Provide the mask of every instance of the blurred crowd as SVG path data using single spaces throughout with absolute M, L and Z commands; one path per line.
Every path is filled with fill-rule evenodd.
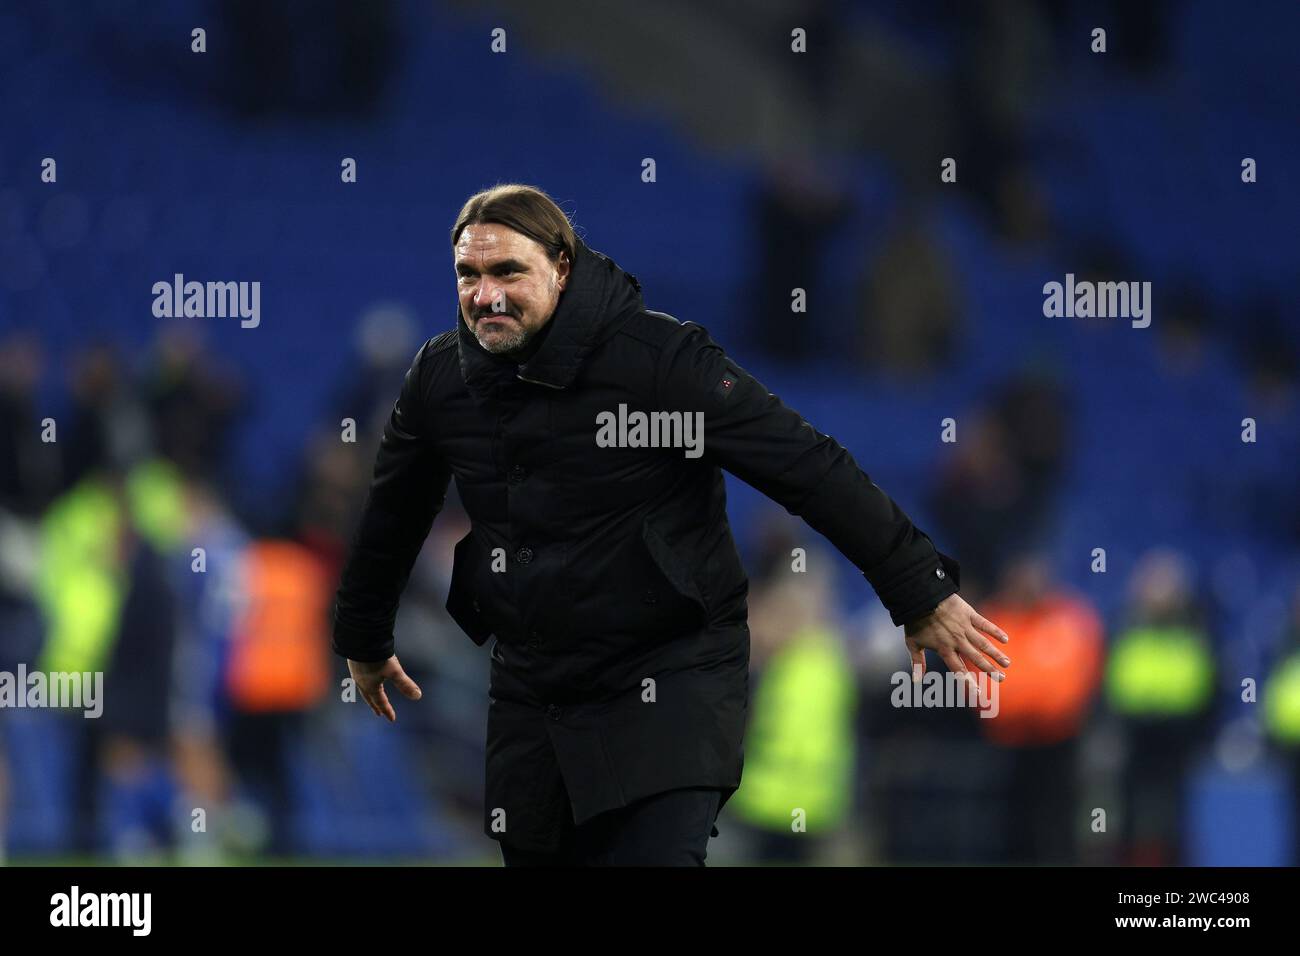
M 364 497 L 377 437 L 416 345 L 410 316 L 391 306 L 378 306 L 359 324 L 357 376 L 324 419 L 341 425 L 306 437 L 289 501 L 239 498 L 228 471 L 230 437 L 249 411 L 239 376 L 206 350 L 194 325 L 165 326 L 147 352 L 132 355 L 110 342 L 91 344 L 65 363 L 48 364 L 38 338 L 20 333 L 0 342 L 0 670 L 105 673 L 103 717 L 0 711 L 0 754 L 27 752 L 27 739 L 58 750 L 55 773 L 25 788 L 62 814 L 48 851 L 137 858 L 175 851 L 198 861 L 231 853 L 285 855 L 304 852 L 297 764 L 312 735 L 327 743 L 340 715 L 330 704 L 353 699 L 341 683 L 346 671 L 329 650 L 329 614 L 347 542 Z M 447 713 L 409 712 L 399 727 L 422 741 L 407 754 L 415 773 L 456 812 L 477 816 L 486 672 L 462 661 L 451 665 L 449 693 L 433 696 Z M 449 642 L 452 625 L 441 612 L 451 552 L 437 545 L 466 520 L 453 509 L 439 523 L 426 572 L 415 576 L 403 604 L 403 624 L 421 637 L 403 645 L 406 668 L 417 680 L 438 681 L 438 632 Z M 48 416 L 37 409 L 42 376 L 66 371 L 65 406 Z M 0 757 L 1 794 L 17 789 Z M 5 835 L 30 849 L 29 833 Z M 421 627 L 433 607 L 437 622 Z

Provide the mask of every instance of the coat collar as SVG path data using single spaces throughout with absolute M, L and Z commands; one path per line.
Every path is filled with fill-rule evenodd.
M 513 380 L 559 389 L 569 388 L 590 351 L 620 324 L 620 320 L 644 308 L 638 280 L 601 253 L 591 249 L 580 239 L 576 239 L 575 255 L 570 278 L 545 331 L 545 336 L 536 352 L 522 364 L 486 352 L 466 325 L 457 306 L 458 349 L 462 375 L 467 387 L 477 399 L 487 398 L 499 387 Z

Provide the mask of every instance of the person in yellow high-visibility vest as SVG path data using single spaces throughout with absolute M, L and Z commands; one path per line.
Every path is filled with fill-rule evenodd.
M 837 631 L 824 614 L 829 598 L 826 573 L 811 569 L 804 573 L 774 574 L 751 601 L 752 660 L 760 670 L 752 698 L 742 785 L 731 801 L 730 814 L 754 835 L 759 862 L 806 862 L 823 849 L 827 838 L 843 827 L 852 805 L 855 747 L 853 732 L 856 692 L 853 672 Z
M 1291 786 L 1293 852 L 1291 865 L 1300 864 L 1300 585 L 1292 594 L 1291 612 L 1286 634 L 1282 643 L 1283 653 L 1259 689 L 1259 699 L 1264 728 L 1269 738 L 1284 759 L 1288 768 Z
M 151 459 L 122 470 L 105 469 L 89 473 L 51 504 L 41 523 L 35 595 L 47 635 L 36 668 L 49 673 L 101 673 L 104 700 L 102 719 L 70 720 L 74 801 L 72 849 L 84 853 L 99 851 L 100 778 L 118 767 L 132 768 L 129 774 L 116 774 L 115 786 L 147 765 L 136 757 L 157 742 L 140 740 L 164 732 L 170 658 L 164 654 L 142 655 L 123 641 L 145 634 L 151 648 L 160 644 L 170 651 L 171 625 L 168 609 L 152 603 L 155 595 L 166 592 L 163 561 L 183 540 L 185 520 L 181 479 L 175 467 L 161 459 Z M 143 617 L 158 626 L 143 629 L 138 626 Z M 145 554 L 160 556 L 140 564 L 135 559 Z M 136 590 L 143 580 L 150 582 L 149 591 Z M 138 692 L 143 684 L 151 693 Z
M 1202 625 L 1189 563 L 1178 551 L 1154 549 L 1143 556 L 1132 575 L 1130 602 L 1124 616 L 1131 622 L 1120 629 L 1109 650 L 1104 682 L 1106 706 L 1124 732 L 1126 757 L 1122 781 L 1123 800 L 1120 817 L 1121 863 L 1128 865 L 1181 865 L 1184 861 L 1181 837 L 1186 827 L 1185 796 L 1191 764 L 1207 745 L 1213 725 L 1216 664 L 1210 637 Z

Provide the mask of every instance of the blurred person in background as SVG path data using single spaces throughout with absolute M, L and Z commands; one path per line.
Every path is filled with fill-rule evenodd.
M 1273 746 L 1285 761 L 1290 791 L 1292 852 L 1291 865 L 1300 865 L 1300 584 L 1293 586 L 1285 628 L 1278 658 L 1260 690 L 1264 728 Z
M 218 488 L 223 487 L 227 476 L 224 471 L 229 459 L 229 439 L 240 412 L 245 409 L 243 388 L 237 375 L 205 347 L 200 327 L 189 321 L 174 320 L 158 330 L 149 360 L 139 383 L 139 393 L 148 413 L 154 450 L 188 474 L 202 474 Z
M 76 351 L 68 360 L 71 407 L 67 416 L 60 416 L 58 444 L 63 453 L 62 490 L 71 488 L 91 473 L 110 464 L 120 469 L 143 459 L 152 452 L 150 413 L 116 345 L 108 342 L 97 342 Z
M 960 157 L 957 185 L 974 200 L 1003 241 L 1013 246 L 1041 242 L 1050 232 L 1046 199 L 1034 176 L 1030 161 L 1031 119 L 1044 98 L 1042 79 L 1054 75 L 1057 63 L 1046 6 L 1030 0 L 1008 0 L 999 4 L 948 4 L 944 27 L 954 42 L 955 69 L 947 73 L 943 101 L 948 114 L 939 121 L 940 129 L 950 129 L 954 142 L 944 144 L 942 155 Z M 910 175 L 929 189 L 940 188 L 930 155 L 916 161 Z
M 308 716 L 325 698 L 331 683 L 328 649 L 328 609 L 333 578 L 328 564 L 300 538 L 263 538 L 250 541 L 240 554 L 239 584 L 240 604 L 233 622 L 224 680 L 230 711 L 224 730 L 229 755 L 243 789 L 265 813 L 265 842 L 255 848 L 283 858 L 299 849 L 297 822 L 299 803 L 294 764 L 296 753 L 303 749 Z
M 1007 561 L 998 591 L 984 603 L 1017 635 L 1016 680 L 990 689 L 998 695 L 996 716 L 978 718 L 978 726 L 988 741 L 1010 754 L 1011 766 L 1001 818 L 1005 831 L 1005 850 L 1007 862 L 1060 865 L 1076 862 L 1077 836 L 1085 832 L 1088 822 L 1076 804 L 1079 791 L 1079 736 L 1091 714 L 1100 685 L 1104 650 L 1104 627 L 1100 616 L 1088 599 L 1057 584 L 1049 557 L 1040 550 L 1028 550 Z
M 989 411 L 981 411 L 966 425 L 965 432 L 942 467 L 938 485 L 930 496 L 930 506 L 945 534 L 963 545 L 962 555 L 970 554 L 970 570 L 964 575 L 972 580 L 972 586 L 983 592 L 991 590 L 997 579 L 996 571 L 1010 550 L 1023 496 L 1023 483 L 1010 448 L 1010 439 L 1003 424 Z
M 362 434 L 379 408 L 371 406 L 391 372 L 385 338 L 410 334 L 406 313 L 384 307 L 368 311 L 359 334 L 361 375 L 337 393 L 329 420 L 309 437 L 302 449 L 290 499 L 277 511 L 264 534 L 252 536 L 240 554 L 239 603 L 232 624 L 222 683 L 227 705 L 222 736 L 241 791 L 235 822 L 239 846 L 282 858 L 300 852 L 300 761 L 313 732 L 313 718 L 328 699 L 334 679 L 329 648 L 329 604 L 346 555 L 347 538 L 359 514 L 358 498 L 366 486 L 366 455 L 360 443 L 340 440 L 340 419 L 354 418 L 357 432 Z
M 125 505 L 119 516 L 124 592 L 104 681 L 104 714 L 99 721 L 104 738 L 104 769 L 106 781 L 106 824 L 110 850 L 118 859 L 156 858 L 175 846 L 174 785 L 170 762 L 170 701 L 176 641 L 181 621 L 176 592 L 176 564 L 184 559 L 184 503 L 181 476 L 169 461 L 154 458 L 131 467 L 124 479 Z
M 113 349 L 95 346 L 72 360 L 73 411 L 64 448 L 72 485 L 48 507 L 41 524 L 38 593 L 45 633 L 39 666 L 46 671 L 104 672 L 102 717 L 65 721 L 72 743 L 72 848 L 84 853 L 108 850 L 123 860 L 153 857 L 174 847 L 178 833 L 191 832 L 187 800 L 178 796 L 174 769 L 191 778 L 198 766 L 185 742 L 189 713 L 179 706 L 195 659 L 184 651 L 194 618 L 182 595 L 205 578 L 191 567 L 189 540 L 195 500 L 179 465 L 201 472 L 219 451 L 226 403 L 204 397 L 225 392 L 208 386 L 202 354 L 189 334 L 175 327 L 163 333 L 141 380 L 129 375 Z
M 828 246 L 851 211 L 851 197 L 825 161 L 814 151 L 788 151 L 765 164 L 750 199 L 753 234 L 758 244 L 755 270 L 748 280 L 751 301 L 748 307 L 754 318 L 755 346 L 769 355 L 791 362 L 804 362 L 818 352 L 818 340 L 798 314 L 792 312 L 792 289 L 803 289 L 810 304 L 822 301 L 826 277 L 822 266 Z M 812 309 L 822 320 L 849 332 L 849 323 L 837 308 Z
M 221 502 L 219 488 L 225 484 L 231 431 L 244 404 L 240 378 L 203 345 L 202 326 L 175 320 L 160 327 L 135 387 L 148 413 L 151 448 L 166 465 L 151 492 L 152 507 L 168 509 L 159 518 L 166 530 L 158 568 L 134 574 L 132 582 L 155 579 L 157 619 L 132 623 L 133 637 L 119 641 L 119 653 L 149 662 L 137 668 L 151 679 L 163 678 L 165 690 L 156 694 L 155 732 L 149 743 L 158 783 L 148 823 L 168 848 L 177 848 L 186 862 L 211 862 L 218 858 L 218 840 L 225 835 L 230 772 L 219 744 L 220 705 L 219 678 L 235 587 L 233 576 L 243 535 Z M 169 629 L 166 640 L 158 649 L 143 645 L 141 639 L 162 620 Z
M 1124 741 L 1123 804 L 1120 814 L 1121 864 L 1150 866 L 1184 865 L 1185 791 L 1192 759 L 1205 747 L 1213 728 L 1213 704 L 1217 667 L 1203 609 L 1196 602 L 1191 567 L 1182 553 L 1157 548 L 1143 555 L 1131 576 L 1129 602 L 1110 647 L 1105 669 L 1104 686 L 1107 710 L 1119 723 Z
M 45 352 L 35 334 L 19 332 L 0 340 L 0 520 L 18 521 L 31 526 L 57 492 L 60 482 L 60 465 L 57 443 L 42 441 L 42 419 L 49 416 L 41 412 L 37 396 L 37 388 L 45 366 Z M 6 524 L 6 533 L 0 540 L 7 543 L 11 533 L 19 533 Z
M 181 610 L 170 690 L 171 744 L 177 790 L 173 814 L 179 838 L 179 852 L 184 863 L 219 863 L 225 850 L 254 848 L 261 839 L 260 832 L 236 798 L 235 773 L 225 750 L 231 710 L 224 683 L 236 623 L 244 605 L 240 566 L 249 538 L 213 487 L 201 476 L 189 476 L 184 484 L 186 541 L 203 550 L 199 557 L 185 551 L 176 569 L 177 597 Z M 196 820 L 195 809 L 204 811 Z
M 971 585 L 977 594 L 990 590 L 1000 578 L 1004 564 L 1029 540 L 1042 538 L 1052 531 L 1061 479 L 1069 462 L 1067 452 L 1072 442 L 1072 416 L 1066 394 L 1050 373 L 1050 367 L 1029 368 L 1004 382 L 977 413 L 956 444 L 928 501 L 939 525 L 969 556 Z
M 960 294 L 954 268 L 925 219 L 920 207 L 909 207 L 897 213 L 880 251 L 869 262 L 858 299 L 863 305 L 859 319 L 864 343 L 861 353 L 863 365 L 878 372 L 921 377 L 932 374 L 949 362 L 958 341 L 960 316 L 957 304 Z
M 751 612 L 751 677 L 754 687 L 746 736 L 744 784 L 729 803 L 729 818 L 740 822 L 751 838 L 753 862 L 799 864 L 812 863 L 829 850 L 828 843 L 842 833 L 852 808 L 855 763 L 854 725 L 856 689 L 851 663 L 842 645 L 843 637 L 831 618 L 833 574 L 828 554 L 822 549 L 807 549 L 798 558 L 792 556 L 796 538 L 782 535 L 772 539 L 755 572 Z
M 57 444 L 42 442 L 36 391 L 45 359 L 38 339 L 29 333 L 14 333 L 0 341 L 0 671 L 14 673 L 18 664 L 35 661 L 44 635 L 34 594 L 39 558 L 39 518 L 57 488 L 60 464 Z M 0 863 L 5 858 L 8 793 L 6 746 L 8 723 L 0 711 Z
M 300 477 L 297 483 L 293 500 L 277 524 L 276 536 L 295 539 L 312 551 L 330 575 L 340 572 L 345 556 L 348 531 L 357 514 L 356 495 L 365 485 L 365 467 L 363 454 L 356 447 L 357 443 L 340 441 L 338 432 L 326 427 L 312 436 L 303 452 Z
M 85 854 L 107 849 L 127 859 L 152 853 L 167 845 L 171 837 L 166 774 L 161 768 L 166 740 L 166 701 L 176 620 L 165 564 L 180 540 L 179 476 L 169 462 L 154 456 L 149 413 L 116 349 L 101 342 L 75 354 L 70 361 L 72 408 L 66 432 L 60 434 L 65 489 L 42 515 L 36 593 L 45 632 L 37 668 L 49 672 L 103 673 L 103 714 L 94 719 L 58 714 L 72 754 L 72 849 Z
M 967 706 L 899 706 L 900 676 L 908 681 L 901 687 L 911 694 L 911 665 L 905 649 L 898 646 L 900 629 L 878 605 L 867 603 L 851 616 L 848 628 L 857 680 L 858 802 L 862 808 L 864 863 L 943 865 L 1001 861 L 1001 834 L 987 826 L 987 806 L 1001 798 L 1007 763 L 1002 752 L 992 752 L 980 733 L 976 701 L 970 700 Z M 947 682 L 949 670 L 943 661 L 931 661 L 937 676 Z M 972 590 L 970 600 L 983 602 L 987 597 Z
M 1300 548 L 1300 502 L 1294 468 L 1300 456 L 1300 326 L 1295 319 L 1295 305 L 1267 300 L 1252 304 L 1234 325 L 1233 331 L 1245 340 L 1240 344 L 1250 409 L 1260 431 L 1269 437 L 1252 445 L 1252 454 L 1235 475 L 1234 496 L 1244 510 L 1251 533 L 1267 538 L 1277 546 L 1290 549 Z
M 368 434 L 380 432 L 391 409 L 391 397 L 394 389 L 399 388 L 409 363 L 409 358 L 416 346 L 417 325 L 415 316 L 407 306 L 393 302 L 376 302 L 360 316 L 354 339 L 354 356 L 355 370 L 350 370 L 346 386 L 340 389 L 333 401 L 332 424 L 350 416 L 357 422 L 358 430 Z
M 1193 279 L 1183 278 L 1174 283 L 1169 295 L 1169 304 L 1165 312 L 1165 320 L 1158 325 L 1156 341 L 1161 374 L 1172 381 L 1184 382 L 1193 387 L 1207 370 L 1207 362 L 1217 343 L 1211 340 L 1210 316 L 1208 310 L 1209 292 Z
M 37 666 L 45 672 L 102 672 L 104 705 L 101 718 L 84 719 L 78 711 L 66 719 L 73 754 L 74 849 L 89 854 L 107 846 L 125 856 L 152 852 L 171 840 L 166 774 L 159 770 L 167 734 L 167 702 L 177 611 L 166 563 L 181 542 L 182 522 L 179 476 L 167 462 L 151 458 L 122 468 L 111 460 L 85 474 L 75 486 L 55 500 L 43 519 L 37 591 L 46 637 Z M 107 782 L 106 803 L 100 801 L 101 774 Z

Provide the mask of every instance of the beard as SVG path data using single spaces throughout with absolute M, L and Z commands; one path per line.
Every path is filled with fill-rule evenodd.
M 521 351 L 532 338 L 533 333 L 521 325 L 517 325 L 506 329 L 494 328 L 490 337 L 485 337 L 480 321 L 474 331 L 475 336 L 480 345 L 491 354 L 506 355 Z

